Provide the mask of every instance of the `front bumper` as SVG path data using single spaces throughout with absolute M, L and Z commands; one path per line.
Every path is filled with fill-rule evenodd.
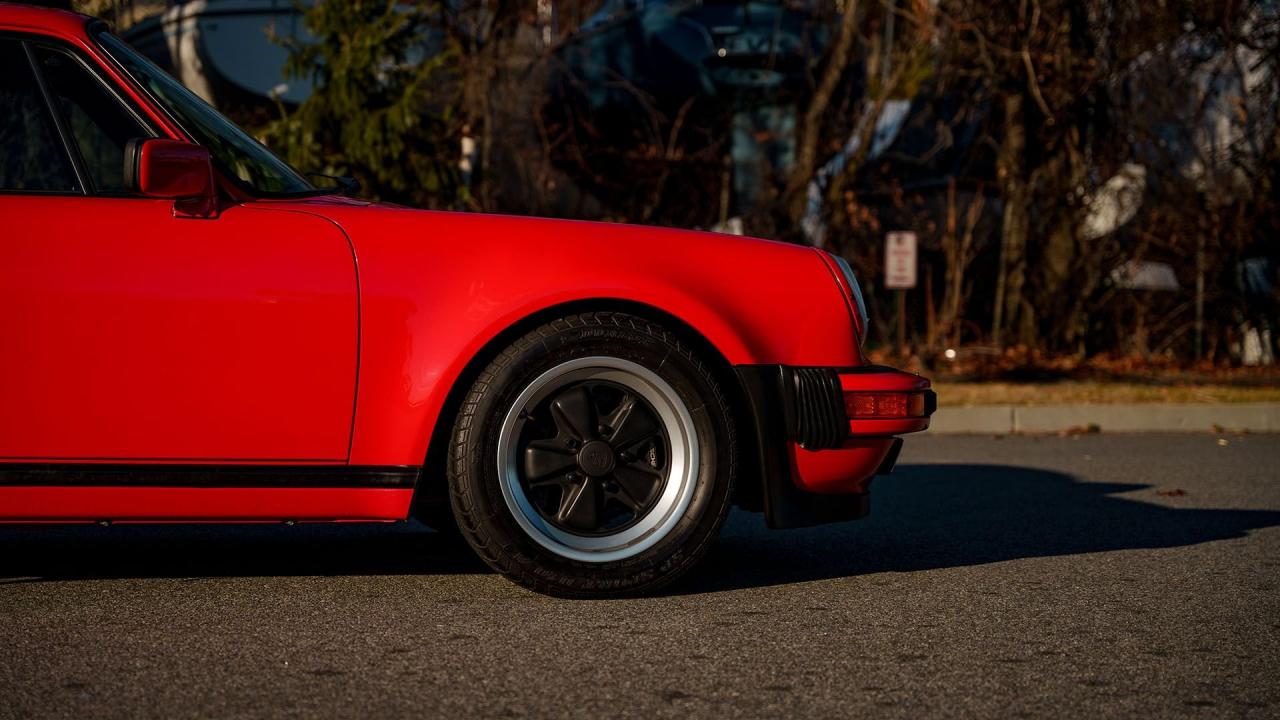
M 776 365 L 735 367 L 747 401 L 757 453 L 758 481 L 740 496 L 740 505 L 764 512 L 770 528 L 800 527 L 859 518 L 869 512 L 868 493 L 872 477 L 892 471 L 902 442 L 898 435 L 926 430 L 937 400 L 927 379 L 880 365 L 845 368 L 798 368 Z

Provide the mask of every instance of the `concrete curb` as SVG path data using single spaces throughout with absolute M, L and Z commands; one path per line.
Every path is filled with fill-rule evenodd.
M 954 407 L 940 406 L 933 418 L 929 432 L 947 434 L 992 434 L 1057 432 L 1096 425 L 1104 432 L 1210 432 L 1216 427 L 1228 430 L 1255 432 L 1280 432 L 1280 403 L 1196 404 L 1153 404 L 1094 404 L 1027 406 L 1003 405 Z

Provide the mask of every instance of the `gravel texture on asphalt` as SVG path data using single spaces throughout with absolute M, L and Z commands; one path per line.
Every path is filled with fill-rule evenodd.
M 876 480 L 871 519 L 799 531 L 768 532 L 758 516 L 735 512 L 708 560 L 693 576 L 661 597 L 607 602 L 562 601 L 531 594 L 490 573 L 440 536 L 417 526 L 0 528 L 0 717 L 730 717 L 1280 716 L 1280 436 L 1102 435 L 1079 437 L 921 437 L 908 439 L 897 474 Z

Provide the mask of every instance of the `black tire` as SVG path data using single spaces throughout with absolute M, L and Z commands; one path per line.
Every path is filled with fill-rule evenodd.
M 452 430 L 447 476 L 451 506 L 462 535 L 485 563 L 521 585 L 541 593 L 574 598 L 613 597 L 651 593 L 683 575 L 702 558 L 719 531 L 732 501 L 737 456 L 734 424 L 725 395 L 708 364 L 666 327 L 636 316 L 612 311 L 571 315 L 540 326 L 506 347 L 480 374 L 465 397 Z M 531 451 L 511 442 L 511 417 L 534 417 L 512 406 L 539 381 L 561 368 L 608 358 L 648 369 L 679 400 L 670 407 L 683 406 L 695 432 L 679 437 L 693 437 L 696 457 L 681 467 L 680 488 L 688 504 L 663 510 L 663 530 L 652 530 L 647 538 L 617 552 L 631 556 L 588 561 L 563 555 L 568 552 L 528 526 L 510 500 L 513 484 L 525 482 L 526 469 L 500 472 L 499 456 Z M 620 464 L 649 462 L 658 478 L 653 492 L 666 497 L 676 462 L 663 460 L 668 476 L 663 479 L 655 450 L 667 437 L 659 427 L 648 453 L 615 450 L 618 478 L 627 469 Z M 619 485 L 606 476 L 596 477 L 582 459 L 586 446 L 572 460 L 577 464 L 555 491 L 563 503 L 571 491 L 564 483 L 598 481 L 618 495 Z M 637 522 L 656 523 L 657 511 L 631 506 Z M 618 410 L 608 417 L 627 425 L 627 415 Z M 608 528 L 589 537 L 621 537 Z M 626 491 L 629 504 L 635 495 Z

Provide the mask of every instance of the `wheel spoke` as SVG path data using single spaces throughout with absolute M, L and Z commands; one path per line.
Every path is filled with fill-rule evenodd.
M 553 487 L 559 488 L 563 493 L 567 493 L 573 490 L 573 485 L 568 475 L 558 475 L 547 478 L 527 483 L 529 490 L 538 490 Z
M 594 438 L 597 421 L 597 414 L 589 392 L 585 387 L 579 386 L 568 389 L 556 396 L 551 405 L 552 418 L 562 434 L 585 441 Z
M 633 395 L 627 395 L 619 407 L 610 417 L 608 423 L 613 430 L 608 440 L 617 451 L 625 451 L 640 443 L 653 437 L 659 432 L 658 423 L 646 407 Z
M 623 492 L 637 503 L 642 506 L 648 502 L 655 489 L 663 480 L 662 474 L 646 465 L 638 463 L 620 465 L 614 469 L 613 477 Z
M 587 479 L 565 493 L 556 520 L 565 525 L 587 531 L 596 531 L 600 522 L 600 508 L 603 499 L 599 487 L 599 482 L 593 479 Z
M 532 484 L 542 480 L 562 475 L 576 466 L 575 454 L 560 442 L 553 440 L 536 440 L 529 443 L 524 453 L 524 478 Z
M 638 513 L 643 509 L 644 505 L 643 500 L 635 497 L 628 491 L 623 483 L 619 482 L 615 479 L 615 489 L 606 492 L 607 497 L 612 498 L 624 505 L 634 513 Z

